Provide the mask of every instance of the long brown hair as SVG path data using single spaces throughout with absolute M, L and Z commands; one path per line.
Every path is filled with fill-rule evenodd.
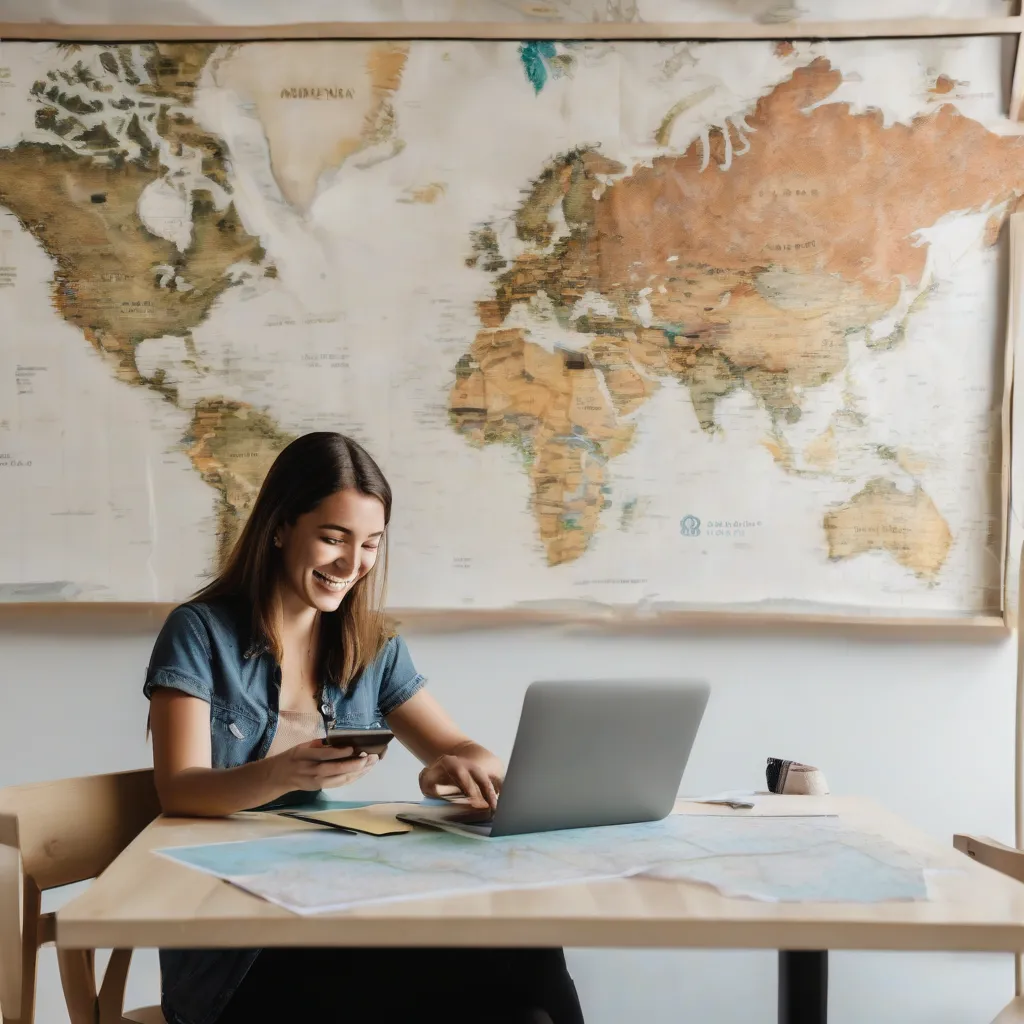
M 281 554 L 274 544 L 275 531 L 312 510 L 328 496 L 349 488 L 382 501 L 386 525 L 391 519 L 392 491 L 380 468 L 360 444 L 340 433 L 314 432 L 300 436 L 280 452 L 268 472 L 248 519 L 221 571 L 193 599 L 241 598 L 251 607 L 253 638 L 281 661 L 283 648 L 277 635 L 274 596 L 281 573 Z M 343 688 L 357 679 L 379 652 L 387 637 L 383 600 L 387 570 L 386 530 L 380 542 L 381 550 L 373 569 L 352 586 L 337 611 L 320 616 L 318 667 L 322 676 Z

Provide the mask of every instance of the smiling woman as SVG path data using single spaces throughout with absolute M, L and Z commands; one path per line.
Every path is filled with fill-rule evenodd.
M 248 520 L 219 575 L 190 601 L 171 612 L 155 644 L 144 688 L 150 700 L 157 788 L 165 814 L 215 816 L 309 799 L 310 792 L 350 783 L 372 768 L 382 754 L 325 745 L 331 727 L 372 730 L 385 724 L 424 764 L 419 786 L 428 797 L 454 787 L 480 809 L 496 805 L 504 769 L 494 755 L 465 736 L 427 691 L 402 638 L 387 633 L 382 604 L 392 494 L 382 471 L 360 445 L 339 433 L 318 432 L 299 437 L 283 450 L 268 471 Z M 478 965 L 472 972 L 491 999 L 503 988 L 491 1011 L 470 997 L 471 1020 L 577 1022 L 583 1019 L 561 950 L 473 951 L 273 950 L 161 950 L 162 1008 L 170 1024 L 220 1024 L 263 1019 L 305 1019 L 337 1012 L 338 985 L 296 985 L 299 972 L 352 983 L 343 1003 L 350 1015 L 403 1022 L 421 1013 L 423 998 L 465 999 L 473 984 L 441 967 L 454 955 Z M 418 980 L 394 994 L 382 1018 L 379 994 L 393 991 L 395 975 Z
M 313 628 L 317 631 L 316 643 L 306 643 L 305 658 L 315 654 L 323 663 L 308 667 L 311 674 L 325 674 L 343 688 L 357 677 L 379 652 L 385 636 L 382 602 L 386 570 L 385 531 L 391 516 L 392 495 L 388 482 L 369 454 L 353 440 L 338 433 L 318 432 L 302 435 L 286 447 L 272 464 L 251 513 L 222 572 L 196 596 L 200 601 L 245 595 L 251 607 L 253 634 L 279 662 L 285 662 L 282 631 L 293 624 L 310 641 Z M 281 685 L 289 698 L 292 689 L 287 678 Z

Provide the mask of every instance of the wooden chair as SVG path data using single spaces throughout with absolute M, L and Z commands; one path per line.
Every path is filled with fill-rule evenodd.
M 1010 847 L 986 836 L 954 835 L 954 847 L 976 861 L 1024 883 L 1024 552 L 1022 552 L 1018 598 L 1017 643 L 1017 674 L 1015 720 L 1016 725 L 1015 746 L 1015 847 Z M 992 1024 L 1024 1024 L 1024 958 L 1018 954 L 1015 958 L 1015 998 L 1001 1012 Z
M 34 1018 L 38 948 L 55 939 L 55 914 L 41 914 L 41 892 L 95 877 L 161 812 L 151 769 L 10 787 L 0 791 L 0 1010 L 4 1024 L 32 1024 Z M 98 989 L 93 950 L 58 950 L 58 964 L 71 1024 L 165 1024 L 159 1006 L 124 1013 L 122 1004 L 132 950 L 114 950 Z

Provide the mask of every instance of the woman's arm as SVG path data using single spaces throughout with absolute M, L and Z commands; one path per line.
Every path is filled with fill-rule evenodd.
M 172 689 L 158 688 L 151 695 L 151 713 L 156 787 L 164 813 L 177 816 L 211 817 L 222 816 L 262 805 L 295 790 L 314 790 L 344 784 L 376 762 L 376 754 L 360 759 L 350 757 L 353 751 L 322 746 L 318 740 L 299 746 L 275 756 L 229 769 L 212 769 L 210 705 L 201 699 Z
M 495 755 L 466 736 L 455 724 L 437 701 L 424 689 L 420 689 L 387 717 L 387 723 L 398 739 L 426 766 L 420 776 L 421 790 L 428 796 L 440 796 L 448 789 L 465 793 L 473 806 L 495 806 L 504 772 L 503 765 Z

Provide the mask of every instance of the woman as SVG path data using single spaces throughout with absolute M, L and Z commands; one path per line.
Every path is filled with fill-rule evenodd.
M 275 460 L 223 571 L 191 601 L 171 612 L 156 642 L 144 686 L 151 705 L 156 784 L 165 814 L 214 817 L 295 799 L 360 779 L 379 759 L 322 745 L 327 727 L 372 728 L 384 724 L 426 765 L 420 775 L 421 792 L 432 797 L 454 786 L 476 807 L 495 806 L 503 769 L 495 756 L 463 734 L 426 690 L 401 637 L 387 635 L 379 601 L 385 574 L 385 545 L 392 500 L 389 483 L 364 449 L 341 434 L 320 432 L 297 438 Z M 439 1004 L 447 1020 L 578 1023 L 583 1017 L 560 950 L 415 950 L 342 948 L 338 949 L 162 950 L 163 1011 L 171 1024 L 233 1024 L 244 1021 L 314 1019 L 314 1015 L 393 1021 L 418 1020 Z

